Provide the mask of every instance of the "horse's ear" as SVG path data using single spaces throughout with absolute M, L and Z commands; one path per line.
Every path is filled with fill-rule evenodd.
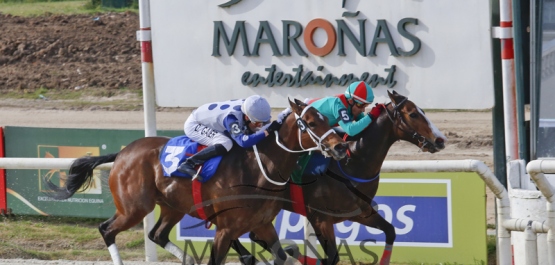
M 387 89 L 388 96 L 393 103 L 394 101 L 394 94 L 393 94 L 388 90 Z M 396 92 L 394 91 L 393 91 L 394 93 Z
M 398 94 L 394 89 L 393 92 L 387 91 L 389 97 L 392 102 L 396 105 L 405 98 L 405 97 L 400 94 Z
M 294 98 L 295 102 L 298 106 L 303 107 L 307 106 L 307 104 L 302 101 L 295 98 L 295 100 Z
M 296 113 L 298 116 L 302 112 L 301 108 L 296 102 L 299 100 L 295 99 L 294 98 L 295 102 L 293 102 L 288 98 L 289 103 L 292 111 Z

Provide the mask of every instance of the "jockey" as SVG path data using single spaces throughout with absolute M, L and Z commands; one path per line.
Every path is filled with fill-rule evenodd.
M 279 130 L 281 124 L 275 121 L 270 124 L 271 116 L 271 109 L 269 104 L 266 99 L 258 95 L 254 95 L 242 100 L 233 100 L 222 102 L 209 103 L 199 107 L 191 113 L 184 125 L 184 132 L 190 139 L 208 147 L 190 157 L 177 168 L 178 171 L 193 176 L 198 174 L 194 167 L 203 163 L 213 157 L 227 153 L 232 148 L 234 140 L 240 147 L 248 148 L 253 146 L 273 132 Z
M 364 113 L 366 107 L 370 105 L 374 99 L 374 95 L 371 87 L 363 81 L 358 81 L 350 84 L 347 88 L 344 93 L 339 95 L 326 97 L 312 101 L 309 100 L 308 103 L 322 114 L 327 117 L 329 121 L 329 125 L 334 127 L 339 126 L 347 135 L 352 136 L 356 135 L 363 131 L 368 125 L 380 115 L 383 105 L 378 105 L 372 109 L 368 114 Z M 298 167 L 291 175 L 293 182 L 298 183 L 309 161 L 312 157 L 312 153 L 302 154 L 297 163 Z M 286 108 L 278 117 L 277 121 L 281 123 L 291 111 Z
M 372 108 L 368 115 L 364 113 L 366 107 L 374 101 L 374 93 L 369 85 L 362 81 L 358 81 L 350 84 L 344 93 L 334 96 L 325 97 L 320 99 L 310 100 L 307 99 L 309 104 L 316 109 L 322 114 L 328 118 L 330 126 L 338 126 L 350 136 L 356 135 L 366 128 L 369 124 L 379 116 L 383 105 Z M 280 122 L 292 111 L 288 108 L 278 115 L 277 121 Z
M 377 108 L 373 108 L 371 112 L 367 115 L 364 112 L 366 107 L 374 101 L 374 93 L 369 85 L 362 81 L 358 81 L 350 84 L 344 93 L 334 96 L 322 98 L 315 101 L 310 104 L 329 119 L 330 126 L 335 126 L 339 125 L 350 137 L 358 134 L 370 124 L 374 120 L 378 117 L 381 110 Z

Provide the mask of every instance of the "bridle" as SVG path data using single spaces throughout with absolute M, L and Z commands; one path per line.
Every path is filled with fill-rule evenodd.
M 387 104 L 393 105 L 393 113 L 391 113 L 387 107 L 385 109 L 389 119 L 390 119 L 393 124 L 397 124 L 397 128 L 402 131 L 412 136 L 413 139 L 417 139 L 420 149 L 422 150 L 429 145 L 433 145 L 433 144 L 411 127 L 405 120 L 400 113 L 399 109 L 407 102 L 408 98 L 406 96 L 402 101 L 397 104 L 391 102 Z M 396 123 L 394 119 L 398 119 L 400 122 L 400 124 Z M 411 131 L 408 131 L 402 127 L 408 128 Z
M 298 129 L 298 136 L 299 144 L 302 150 L 291 150 L 285 146 L 280 142 L 278 132 L 274 131 L 276 137 L 276 141 L 277 145 L 288 152 L 293 153 L 297 153 L 318 150 L 322 151 L 322 153 L 327 153 L 328 149 L 323 146 L 322 140 L 326 138 L 331 134 L 336 132 L 332 129 L 329 130 L 321 136 L 316 135 L 309 127 L 303 119 L 302 119 L 306 113 L 307 110 L 313 106 L 308 106 L 303 109 L 300 116 L 298 114 L 294 113 Z M 256 145 L 254 145 L 253 150 L 255 154 L 256 159 L 260 169 L 267 181 L 275 185 L 282 186 L 288 183 L 290 179 L 290 177 L 284 182 L 277 182 L 269 178 L 266 173 L 263 167 Z M 317 145 L 314 147 L 306 149 L 302 146 L 301 135 L 303 132 L 307 132 L 312 140 Z
M 324 152 L 322 153 L 327 153 L 328 149 L 323 145 L 322 141 L 326 138 L 331 134 L 336 132 L 331 128 L 325 133 L 321 136 L 316 135 L 309 127 L 303 119 L 302 119 L 308 109 L 313 107 L 309 105 L 302 110 L 300 117 L 298 114 L 294 113 L 298 129 L 298 138 L 299 144 L 302 150 L 292 150 L 283 145 L 279 140 L 278 132 L 276 131 L 274 132 L 276 136 L 276 142 L 278 146 L 287 151 L 293 153 L 297 153 L 318 150 Z M 306 149 L 303 147 L 301 137 L 303 132 L 307 132 L 312 140 L 317 146 Z

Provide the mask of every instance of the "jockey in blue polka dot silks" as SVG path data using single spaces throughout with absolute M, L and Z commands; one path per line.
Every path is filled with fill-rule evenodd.
M 240 147 L 248 148 L 253 146 L 273 132 L 279 130 L 281 124 L 275 121 L 270 124 L 271 116 L 271 107 L 266 99 L 258 95 L 254 95 L 244 99 L 240 99 L 221 102 L 208 103 L 199 107 L 193 111 L 184 124 L 184 132 L 190 139 L 199 143 L 207 147 L 189 158 L 179 166 L 177 170 L 183 173 L 193 176 L 197 173 L 194 167 L 203 163 L 213 157 L 227 153 L 232 148 L 234 140 Z

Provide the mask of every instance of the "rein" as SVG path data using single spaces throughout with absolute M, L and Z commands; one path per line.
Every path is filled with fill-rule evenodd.
M 297 123 L 299 132 L 298 133 L 299 144 L 302 150 L 292 150 L 283 145 L 279 140 L 279 136 L 277 131 L 273 131 L 276 136 L 276 144 L 284 150 L 291 153 L 298 153 L 316 150 L 322 150 L 320 151 L 325 152 L 323 147 L 322 140 L 329 136 L 332 133 L 337 133 L 332 129 L 329 130 L 320 137 L 315 134 L 306 124 L 302 118 L 305 114 L 308 109 L 313 106 L 306 106 L 303 110 L 300 116 L 295 113 L 296 123 Z M 286 184 L 290 181 L 291 176 L 284 182 L 277 182 L 269 178 L 264 169 L 256 145 L 254 145 L 253 148 L 258 165 L 266 180 L 271 183 L 275 185 L 282 186 Z M 307 149 L 302 146 L 301 133 L 306 131 L 313 141 L 317 146 Z
M 257 149 L 256 145 L 254 145 L 253 148 L 254 153 L 258 163 L 260 169 L 264 176 L 267 181 L 275 185 L 282 186 L 288 183 L 290 179 L 290 177 L 284 182 L 278 182 L 273 180 L 268 177 L 265 171 L 260 158 L 259 153 Z
M 361 199 L 370 205 L 372 205 L 372 199 L 370 198 L 365 194 L 360 191 L 347 179 L 343 177 L 328 169 L 325 174 L 340 182 L 342 182 L 347 188 Z M 378 175 L 379 177 L 379 172 Z
M 294 113 L 298 127 L 299 132 L 298 135 L 298 140 L 302 150 L 292 150 L 283 145 L 279 140 L 278 132 L 275 131 L 277 145 L 283 149 L 291 153 L 298 153 L 310 151 L 319 150 L 323 152 L 327 152 L 323 147 L 322 140 L 329 136 L 331 134 L 336 132 L 332 129 L 329 130 L 320 137 L 315 134 L 305 123 L 302 118 L 308 109 L 313 107 L 309 105 L 309 106 L 305 107 L 302 112 L 300 116 Z M 302 146 L 301 133 L 306 131 L 317 146 L 310 148 L 306 149 Z
M 404 129 L 399 125 L 397 125 L 397 128 L 404 132 L 408 134 L 412 134 L 412 138 L 416 138 L 421 145 L 420 148 L 422 151 L 427 145 L 431 144 L 425 137 L 421 135 L 409 126 L 405 121 L 402 116 L 399 112 L 399 108 L 409 99 L 405 97 L 401 102 L 396 105 L 395 104 L 391 102 L 390 104 L 392 104 L 393 108 L 393 115 L 389 112 L 388 108 L 385 108 L 388 117 L 393 124 L 395 124 L 395 118 L 398 118 L 405 127 L 406 127 L 413 131 L 411 132 Z
M 371 182 L 375 180 L 380 177 L 380 173 L 378 171 L 378 174 L 374 177 L 370 179 L 363 179 L 359 178 L 349 175 L 343 170 L 341 166 L 340 161 L 337 161 L 337 163 L 338 167 L 345 178 L 354 182 L 361 183 L 366 183 Z

